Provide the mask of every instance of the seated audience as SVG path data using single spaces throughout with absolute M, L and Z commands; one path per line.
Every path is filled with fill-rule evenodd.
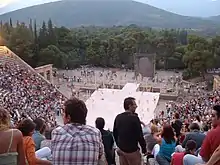
M 0 165 L 38 165 L 42 164 L 47 165 L 52 164 L 51 162 L 43 159 L 52 159 L 54 165 L 81 165 L 83 164 L 88 165 L 115 164 L 110 160 L 115 157 L 113 155 L 113 138 L 110 132 L 104 130 L 105 122 L 103 118 L 97 118 L 96 123 L 96 128 L 86 125 L 87 108 L 84 102 L 75 98 L 68 100 L 63 108 L 65 99 L 61 93 L 51 84 L 46 81 L 35 72 L 19 61 L 9 56 L 0 56 L 0 108 L 0 139 Z M 220 165 L 220 104 L 220 91 L 206 92 L 201 91 L 198 83 L 196 89 L 190 84 L 189 95 L 193 92 L 197 96 L 180 103 L 170 101 L 167 105 L 167 112 L 162 110 L 160 119 L 156 118 L 152 120 L 151 131 L 149 125 L 145 125 L 139 118 L 135 112 L 137 105 L 134 98 L 129 97 L 124 100 L 124 107 L 126 112 L 119 114 L 115 120 L 113 133 L 118 147 L 117 151 L 121 165 L 140 165 L 142 160 L 139 146 L 141 146 L 142 152 L 144 154 L 150 155 L 154 161 L 157 160 L 160 165 L 194 165 L 198 163 L 205 165 Z M 57 127 L 53 132 L 51 141 L 51 129 L 57 126 L 56 119 L 56 114 L 62 113 L 65 126 Z M 159 133 L 158 128 L 163 125 L 162 135 Z M 197 149 L 199 154 L 195 154 L 195 149 Z M 10 129 L 16 127 L 20 130 Z M 176 151 L 181 153 L 174 153 L 176 145 Z M 86 71 L 83 78 L 87 77 Z M 141 123 L 144 127 L 142 132 Z M 174 114 L 174 121 L 171 119 Z M 187 129 L 190 124 L 190 130 Z M 201 151 L 198 150 L 201 146 Z M 44 137 L 44 131 L 46 138 Z
M 18 129 L 22 132 L 23 136 L 23 140 L 24 146 L 25 155 L 28 165 L 52 165 L 52 163 L 51 162 L 46 160 L 42 160 L 36 157 L 35 150 L 35 146 L 34 142 L 32 138 L 33 133 L 35 129 L 35 123 L 29 119 L 23 119 L 25 120 L 21 121 L 18 127 Z
M 177 152 L 173 154 L 171 162 L 171 165 L 183 165 L 183 161 L 184 155 L 189 154 L 195 155 L 195 153 L 197 146 L 195 141 L 193 140 L 188 140 L 186 143 L 185 148 L 185 152 L 181 152 L 179 153 Z
M 36 151 L 40 149 L 41 142 L 44 140 L 45 140 L 45 136 L 43 134 L 46 128 L 46 126 L 44 120 L 40 118 L 38 118 L 33 121 L 36 125 L 35 130 L 32 137 L 35 143 L 35 149 Z
M 212 114 L 212 125 L 215 128 L 208 132 L 204 140 L 200 151 L 199 156 L 201 156 L 202 157 L 197 157 L 192 155 L 188 155 L 184 156 L 184 165 L 193 165 L 199 163 L 204 163 L 208 162 L 212 155 L 219 146 L 220 144 L 220 140 L 219 136 L 220 132 L 220 105 L 216 105 L 213 107 Z M 220 162 L 220 161 L 218 162 L 219 164 Z
M 18 60 L 15 59 L 8 56 L 0 56 L 0 106 L 8 110 L 11 116 L 12 123 L 15 124 L 19 121 L 23 119 L 28 118 L 33 120 L 37 118 L 43 118 L 45 121 L 48 127 L 53 127 L 57 125 L 55 118 L 55 112 L 62 109 L 63 103 L 65 98 L 54 86 L 50 84 L 41 77 L 35 72 L 25 65 Z M 39 148 L 39 144 L 36 145 L 37 149 Z
M 49 129 L 48 131 L 48 128 L 45 132 L 45 137 L 46 139 L 41 142 L 41 148 L 47 147 L 51 149 L 52 148 L 51 145 L 52 133 L 52 129 Z
M 193 140 L 195 141 L 197 145 L 197 149 L 199 149 L 202 145 L 203 141 L 205 138 L 205 134 L 200 131 L 200 126 L 196 123 L 192 123 L 190 126 L 190 132 L 185 135 L 185 138 L 183 142 L 182 143 L 182 147 L 185 148 L 185 146 L 188 140 Z
M 171 156 L 175 151 L 176 144 L 177 138 L 175 138 L 175 135 L 173 129 L 170 125 L 165 125 L 163 128 L 163 130 L 161 136 L 162 137 L 160 145 L 160 150 L 156 157 L 156 159 L 159 165 L 170 165 L 171 160 Z

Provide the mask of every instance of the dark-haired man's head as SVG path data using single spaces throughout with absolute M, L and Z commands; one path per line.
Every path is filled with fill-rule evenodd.
M 54 129 L 48 129 L 46 130 L 45 131 L 45 136 L 47 140 L 51 140 L 52 138 L 51 134 L 52 136 L 52 130 Z
M 68 100 L 64 103 L 64 109 L 63 116 L 64 124 L 72 123 L 85 124 L 86 124 L 86 120 L 87 114 L 88 111 L 86 106 L 84 102 L 82 100 L 78 100 L 80 99 L 73 97 L 75 98 L 72 98 Z
M 133 113 L 134 113 L 137 107 L 137 105 L 135 101 L 135 98 L 131 97 L 127 97 L 129 98 L 125 98 L 124 103 L 124 107 L 125 111 L 129 111 Z
M 103 130 L 105 125 L 105 120 L 103 118 L 99 117 L 98 117 L 95 122 L 96 126 L 96 128 L 100 129 L 98 130 Z
M 189 128 L 191 131 L 196 130 L 200 130 L 200 126 L 196 123 L 192 123 L 189 127 Z
M 40 118 L 38 118 L 33 121 L 36 125 L 35 130 L 41 132 L 39 133 L 43 134 L 46 128 L 46 125 L 44 120 Z
M 180 118 L 179 113 L 176 112 L 174 115 L 175 120 L 176 119 L 179 119 Z
M 25 120 L 22 120 L 19 124 L 17 128 L 18 129 L 22 132 L 23 136 L 32 136 L 33 133 L 35 129 L 36 125 L 32 120 L 28 119 L 23 119 Z
M 209 130 L 208 124 L 205 124 L 203 127 L 204 132 L 208 132 Z
M 194 156 L 197 146 L 196 142 L 193 140 L 188 140 L 186 144 L 185 149 L 185 151 L 186 149 L 185 154 L 193 154 Z
M 216 105 L 213 107 L 212 114 L 212 123 L 213 127 L 216 127 L 220 125 L 220 105 Z

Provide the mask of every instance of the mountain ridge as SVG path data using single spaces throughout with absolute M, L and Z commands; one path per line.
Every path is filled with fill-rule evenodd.
M 74 1 L 66 0 L 61 1 L 51 2 L 33 6 L 21 9 L 0 15 L 0 20 L 7 21 L 11 18 L 14 20 L 18 20 L 22 22 L 28 23 L 30 18 L 35 19 L 40 23 L 49 19 L 52 19 L 55 25 L 58 26 L 76 27 L 79 26 L 87 26 L 91 25 L 102 26 L 125 25 L 136 24 L 140 26 L 147 26 L 155 28 L 188 28 L 199 29 L 209 27 L 207 28 L 213 27 L 220 26 L 218 22 L 214 19 L 205 19 L 180 15 L 151 6 L 147 4 L 130 0 L 126 1 L 111 1 L 107 0 L 103 1 L 95 0 L 87 1 L 83 0 L 79 1 L 75 0 Z
M 164 1 L 158 0 L 134 0 L 136 1 L 151 5 L 152 6 L 168 11 L 182 15 L 187 16 L 199 17 L 206 18 L 213 16 L 216 16 L 220 14 L 219 8 L 220 4 L 220 0 L 183 0 L 185 1 L 179 0 L 174 0 L 176 1 L 170 0 L 162 0 Z M 2 14 L 22 8 L 39 4 L 41 4 L 56 1 L 60 1 L 58 0 L 32 0 L 25 2 L 21 0 L 18 0 L 11 3 L 2 8 L 0 6 L 0 14 Z M 104 1 L 106 0 L 101 0 Z M 205 10 L 206 12 L 203 11 Z
M 213 16 L 209 18 L 209 19 L 213 21 L 218 22 L 220 23 L 220 15 L 216 15 L 218 16 Z

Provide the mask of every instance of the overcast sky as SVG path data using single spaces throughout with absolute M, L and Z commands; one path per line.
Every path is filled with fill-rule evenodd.
M 44 3 L 45 3 L 53 1 L 57 1 L 55 0 L 0 0 L 0 7 L 13 6 L 15 7 L 13 8 L 20 8 L 33 5 Z
M 220 15 L 220 9 L 219 11 L 220 5 L 220 0 L 135 0 L 137 1 L 147 3 L 153 6 L 167 10 L 176 13 L 184 15 L 193 16 L 199 16 L 206 17 L 216 15 Z M 0 0 L 0 14 L 10 11 L 11 11 L 25 7 L 38 4 L 45 3 L 53 1 L 60 1 L 58 0 Z

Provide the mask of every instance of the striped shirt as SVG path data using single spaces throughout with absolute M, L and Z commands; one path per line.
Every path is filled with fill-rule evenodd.
M 60 127 L 56 128 L 52 133 L 52 153 L 53 165 L 93 165 L 98 164 L 99 159 L 104 155 L 104 146 L 103 146 L 101 134 L 99 130 L 93 127 L 87 125 L 73 124 L 67 124 L 67 125 Z

